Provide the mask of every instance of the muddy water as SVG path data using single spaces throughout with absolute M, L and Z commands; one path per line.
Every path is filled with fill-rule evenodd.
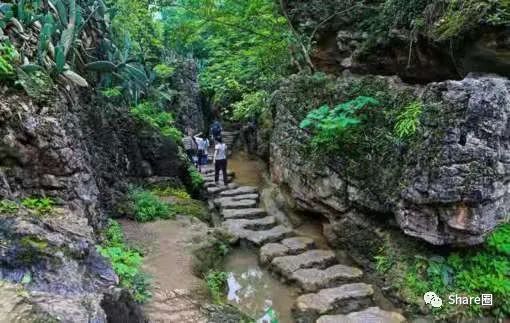
M 296 290 L 282 283 L 269 274 L 266 270 L 260 268 L 255 250 L 252 250 L 240 248 L 233 251 L 226 261 L 225 267 L 225 271 L 229 273 L 229 302 L 239 308 L 252 317 L 257 319 L 261 318 L 268 307 L 272 307 L 278 316 L 279 322 L 284 323 L 292 323 L 291 308 L 295 299 L 298 295 Z

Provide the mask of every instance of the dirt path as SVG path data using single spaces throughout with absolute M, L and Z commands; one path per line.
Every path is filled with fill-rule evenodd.
M 143 270 L 152 277 L 153 287 L 153 296 L 150 302 L 143 307 L 152 322 L 206 322 L 205 318 L 200 311 L 200 304 L 207 296 L 203 281 L 192 273 L 192 259 L 190 251 L 190 244 L 194 237 L 204 234 L 204 224 L 196 222 L 189 218 L 182 217 L 176 220 L 168 220 L 145 223 L 138 223 L 127 220 L 121 220 L 127 240 L 130 244 L 141 249 L 145 253 Z

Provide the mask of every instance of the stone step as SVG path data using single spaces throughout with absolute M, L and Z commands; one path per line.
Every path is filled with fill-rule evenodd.
M 222 197 L 214 199 L 214 204 L 217 206 L 219 206 L 226 202 L 232 201 L 249 200 L 253 200 L 258 201 L 259 199 L 259 195 L 257 194 L 243 194 L 245 195 L 240 195 L 229 197 Z
M 359 310 L 373 305 L 372 297 L 374 293 L 373 286 L 363 283 L 354 283 L 352 284 L 346 284 L 338 287 L 320 290 L 318 293 L 305 294 L 298 297 L 293 309 L 293 314 L 297 322 L 302 323 L 314 323 L 321 315 L 330 314 L 344 314 Z
M 358 280 L 362 277 L 363 273 L 360 269 L 339 264 L 327 268 L 323 270 L 315 268 L 303 269 L 297 270 L 292 274 L 291 279 L 293 281 L 305 292 L 315 292 L 321 289 L 334 287 L 341 283 Z
M 206 168 L 202 169 L 203 173 L 203 177 L 205 178 L 210 177 L 210 178 L 214 178 L 215 169 L 213 168 Z M 230 170 L 227 170 L 227 172 L 228 176 L 233 177 L 235 177 L 235 172 Z
M 277 225 L 276 217 L 272 216 L 265 216 L 267 217 L 256 219 L 244 219 L 228 220 L 222 223 L 222 226 L 226 228 L 230 232 L 236 236 L 240 233 L 245 230 L 254 231 L 265 231 L 269 230 Z
M 274 258 L 289 255 L 296 255 L 304 252 L 311 249 L 315 248 L 315 243 L 312 239 L 304 237 L 295 237 L 282 240 L 280 243 L 273 243 L 262 246 L 259 253 L 259 259 L 261 264 L 265 265 L 270 263 Z
M 289 280 L 294 272 L 300 269 L 310 268 L 314 267 L 323 269 L 336 263 L 336 257 L 334 252 L 330 250 L 310 250 L 297 255 L 277 257 L 272 260 L 270 269 Z
M 399 313 L 395 312 L 384 311 L 377 307 L 371 307 L 365 310 L 357 312 L 353 312 L 346 315 L 325 315 L 320 317 L 315 323 L 401 323 L 406 322 L 406 318 Z
M 260 208 L 249 208 L 245 209 L 227 209 L 223 210 L 222 215 L 225 220 L 234 219 L 254 219 L 258 218 L 265 217 L 267 214 L 265 210 Z
M 215 178 L 213 177 L 208 177 L 204 178 L 204 184 L 211 184 L 209 183 L 215 184 Z M 219 179 L 219 183 L 223 183 L 223 178 L 222 174 L 220 174 Z M 230 182 L 232 182 L 234 178 L 230 176 L 229 176 L 227 180 Z
M 227 190 L 233 190 L 238 188 L 238 185 L 235 183 L 230 183 L 226 186 L 216 186 L 207 188 L 207 191 L 209 195 L 215 195 Z
M 228 199 L 223 202 L 219 205 L 220 210 L 233 209 L 238 209 L 253 208 L 257 207 L 258 201 L 256 200 L 239 200 L 235 201 L 235 200 Z
M 244 241 L 256 246 L 260 246 L 269 243 L 273 242 L 277 242 L 286 238 L 294 236 L 293 230 L 281 225 L 277 225 L 269 230 L 258 231 L 243 229 L 239 229 L 234 232 L 230 231 L 228 232 L 239 240 Z
M 258 189 L 255 187 L 247 186 L 243 186 L 235 189 L 228 190 L 222 191 L 219 195 L 222 197 L 232 196 L 248 194 L 258 193 Z
M 273 242 L 277 242 L 283 239 L 290 237 L 294 235 L 294 231 L 282 225 L 278 225 L 269 230 L 265 231 L 251 231 L 245 239 L 254 244 L 258 246 L 268 243 Z

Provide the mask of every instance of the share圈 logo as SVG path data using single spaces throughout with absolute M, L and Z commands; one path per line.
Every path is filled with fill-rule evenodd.
M 424 297 L 425 304 L 427 304 L 435 308 L 439 308 L 441 307 L 443 303 L 442 300 L 436 293 L 432 292 L 427 292 L 428 293 L 425 293 L 423 299 Z

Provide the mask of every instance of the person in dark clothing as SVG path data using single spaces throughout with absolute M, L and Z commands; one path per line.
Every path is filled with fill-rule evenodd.
M 216 138 L 216 142 L 214 155 L 214 159 L 213 159 L 215 167 L 215 183 L 218 184 L 219 180 L 219 174 L 220 170 L 223 174 L 224 185 L 228 185 L 227 164 L 227 145 L 223 141 L 222 136 Z
M 217 120 L 215 120 L 212 125 L 211 127 L 211 131 L 214 142 L 216 143 L 217 139 L 218 138 L 222 136 L 222 132 L 223 130 L 221 125 L 219 121 Z

